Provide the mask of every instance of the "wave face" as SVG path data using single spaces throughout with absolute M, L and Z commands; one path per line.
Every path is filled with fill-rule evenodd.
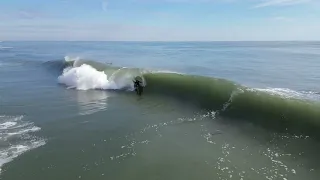
M 320 100 L 319 93 L 307 91 L 299 92 L 287 89 L 272 88 L 264 89 L 255 89 L 246 87 L 224 79 L 218 79 L 209 77 L 163 72 L 155 72 L 132 68 L 121 68 L 112 66 L 108 64 L 76 59 L 76 60 L 66 62 L 68 66 L 57 79 L 61 84 L 65 84 L 67 87 L 85 90 L 92 89 L 117 89 L 132 90 L 133 86 L 132 79 L 138 76 L 142 77 L 145 86 L 144 95 L 152 95 L 169 96 L 184 102 L 190 103 L 206 110 L 218 112 L 220 116 L 229 117 L 233 119 L 250 121 L 254 124 L 261 125 L 279 131 L 283 131 L 295 133 L 301 133 L 320 137 L 320 106 L 318 102 L 313 100 Z
M 306 98 L 311 99 L 311 93 L 314 100 L 320 97 L 315 93 L 306 92 L 306 93 L 285 90 L 273 89 L 254 89 L 242 86 L 227 80 L 206 77 L 175 74 L 157 73 L 159 74 L 145 74 L 144 76 L 148 84 L 145 92 L 162 94 L 163 95 L 169 95 L 183 101 L 189 102 L 206 109 L 211 110 L 218 111 L 221 116 L 230 117 L 236 119 L 248 120 L 253 123 L 257 124 L 280 131 L 287 131 L 295 133 L 300 133 L 319 136 L 320 120 L 320 104 L 316 101 L 311 101 Z

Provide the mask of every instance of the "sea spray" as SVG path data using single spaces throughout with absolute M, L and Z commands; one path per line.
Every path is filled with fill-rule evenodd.
M 80 90 L 98 89 L 107 90 L 107 89 L 112 90 L 122 89 L 125 90 L 133 90 L 132 84 L 133 77 L 129 74 L 122 74 L 118 71 L 115 71 L 109 78 L 107 74 L 103 71 L 99 71 L 87 64 L 83 64 L 78 67 L 68 67 L 64 69 L 62 74 L 58 78 L 58 82 L 65 85 L 69 88 L 74 88 Z
M 62 75 L 58 77 L 58 79 L 59 83 L 67 85 L 70 88 L 75 88 L 80 90 L 97 89 L 112 89 L 117 87 L 114 83 L 108 81 L 107 76 L 104 72 L 97 71 L 97 70 L 88 65 L 84 64 L 79 67 L 71 67 L 67 68 L 64 70 Z

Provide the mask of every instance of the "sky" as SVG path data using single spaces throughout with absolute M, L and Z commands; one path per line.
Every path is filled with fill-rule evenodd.
M 0 0 L 0 41 L 6 41 L 10 40 L 17 41 L 31 40 L 40 41 L 110 41 L 260 41 L 305 40 L 320 40 L 320 0 Z

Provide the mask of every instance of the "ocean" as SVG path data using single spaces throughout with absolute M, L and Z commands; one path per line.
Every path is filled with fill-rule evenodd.
M 198 179 L 233 180 L 318 180 L 320 176 L 320 93 L 320 42 L 58 42 L 0 42 L 0 180 L 80 180 L 126 179 L 135 180 L 145 179 L 190 180 Z M 145 87 L 141 97 L 134 92 L 132 79 L 140 76 Z

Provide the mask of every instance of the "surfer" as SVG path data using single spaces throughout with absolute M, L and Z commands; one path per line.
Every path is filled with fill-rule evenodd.
M 137 94 L 141 96 L 142 92 L 143 92 L 143 88 L 142 83 L 140 80 L 136 79 L 132 82 L 134 82 L 134 88 Z

